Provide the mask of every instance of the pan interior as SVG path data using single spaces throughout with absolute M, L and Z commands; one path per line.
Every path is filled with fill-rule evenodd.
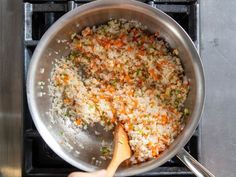
M 187 35 L 171 18 L 155 9 L 134 1 L 125 1 L 118 4 L 107 1 L 100 7 L 101 0 L 90 5 L 78 8 L 67 14 L 54 24 L 42 38 L 34 53 L 30 66 L 27 84 L 27 93 L 30 110 L 35 124 L 40 133 L 49 146 L 60 156 L 68 162 L 77 167 L 87 171 L 92 171 L 99 168 L 106 168 L 110 160 L 105 161 L 100 159 L 101 154 L 100 149 L 102 140 L 109 144 L 112 143 L 113 136 L 112 131 L 106 132 L 101 126 L 89 127 L 86 131 L 75 130 L 70 126 L 70 122 L 59 119 L 55 116 L 49 116 L 48 112 L 49 110 L 51 101 L 48 95 L 48 79 L 54 64 L 53 63 L 55 59 L 59 59 L 63 56 L 68 55 L 69 51 L 65 48 L 66 44 L 57 41 L 70 40 L 71 33 L 80 32 L 84 27 L 102 24 L 111 19 L 118 19 L 123 18 L 129 20 L 136 20 L 147 26 L 149 31 L 153 33 L 159 31 L 162 37 L 169 43 L 171 47 L 178 49 L 185 73 L 190 80 L 190 85 L 191 89 L 186 102 L 186 107 L 190 110 L 191 114 L 186 122 L 186 126 L 182 133 L 166 151 L 157 159 L 129 167 L 123 166 L 119 168 L 118 175 L 132 175 L 149 170 L 162 164 L 177 153 L 179 149 L 185 145 L 196 127 L 201 113 L 204 96 L 203 76 L 201 64 L 199 57 L 190 39 Z M 42 81 L 45 82 L 44 89 L 41 89 L 38 83 Z M 96 135 L 95 131 L 101 132 L 101 135 Z

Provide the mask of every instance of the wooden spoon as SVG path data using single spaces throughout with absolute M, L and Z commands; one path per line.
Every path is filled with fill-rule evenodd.
M 131 150 L 128 141 L 128 137 L 126 133 L 122 127 L 122 126 L 118 124 L 116 127 L 115 131 L 114 140 L 114 148 L 113 157 L 107 169 L 107 176 L 105 177 L 113 177 L 117 169 L 121 163 L 125 160 L 126 160 L 131 157 Z

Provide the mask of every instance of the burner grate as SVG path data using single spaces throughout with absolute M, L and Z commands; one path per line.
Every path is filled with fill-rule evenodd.
M 66 162 L 54 153 L 43 140 L 36 129 L 33 122 L 27 105 L 26 94 L 26 90 L 24 87 L 24 102 L 23 106 L 24 114 L 24 128 L 23 151 L 24 151 L 22 176 L 27 177 L 64 177 L 73 171 L 82 171 L 77 169 Z M 46 30 L 59 18 L 68 11 L 83 4 L 92 1 L 90 0 L 77 0 L 73 1 L 59 0 L 54 1 L 44 0 L 30 0 L 24 2 L 24 67 L 25 79 L 27 74 L 30 59 L 40 39 Z M 185 30 L 190 36 L 195 43 L 199 50 L 199 37 L 198 33 L 199 29 L 198 20 L 198 4 L 197 0 L 155 0 L 151 1 L 143 0 L 139 0 L 153 7 L 160 9 L 176 20 Z M 194 175 L 175 157 L 163 165 L 151 171 L 138 175 L 139 176 L 170 176 L 189 177 Z M 199 155 L 200 139 L 199 130 L 198 128 L 193 136 L 185 147 L 186 150 L 198 160 Z

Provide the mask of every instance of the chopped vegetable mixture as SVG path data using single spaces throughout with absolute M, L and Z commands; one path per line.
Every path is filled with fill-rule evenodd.
M 72 41 L 69 46 L 71 51 L 68 57 L 57 60 L 54 68 L 51 74 L 49 90 L 52 101 L 52 111 L 57 114 L 59 118 L 68 119 L 72 121 L 78 128 L 85 128 L 99 122 L 107 130 L 111 130 L 118 122 L 122 124 L 129 137 L 129 143 L 133 153 L 130 159 L 131 163 L 135 164 L 157 157 L 169 146 L 184 127 L 184 117 L 190 114 L 188 109 L 183 107 L 189 90 L 189 83 L 185 75 L 179 58 L 177 49 L 171 49 L 166 41 L 159 36 L 159 33 L 152 34 L 147 31 L 145 26 L 136 21 L 129 21 L 122 19 L 118 20 L 112 20 L 103 25 L 90 27 L 86 27 L 81 33 L 71 35 Z M 103 155 L 109 154 L 111 150 L 102 146 L 101 151 Z

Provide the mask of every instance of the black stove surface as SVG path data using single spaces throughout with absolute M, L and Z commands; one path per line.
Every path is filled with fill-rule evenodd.
M 24 153 L 23 160 L 22 177 L 64 177 L 73 171 L 81 171 L 83 170 L 77 169 L 66 162 L 54 153 L 47 145 L 41 137 L 35 127 L 30 114 L 29 111 L 26 98 L 26 90 L 24 87 L 24 102 L 23 106 L 24 110 L 24 130 L 23 149 Z M 80 0 L 74 1 L 58 0 L 54 1 L 50 0 L 30 0 L 24 2 L 24 23 L 24 67 L 25 79 L 26 76 L 30 59 L 38 42 L 46 30 L 59 18 L 68 11 L 78 6 L 91 1 L 92 0 Z M 197 18 L 198 18 L 197 8 L 198 8 L 197 0 L 158 0 L 148 1 L 142 0 L 142 2 L 146 3 L 165 12 L 178 22 L 190 36 L 195 43 L 198 44 Z M 171 176 L 188 177 L 195 176 L 175 157 L 163 165 L 151 171 L 138 175 L 139 176 L 164 176 L 166 177 Z M 197 159 L 199 158 L 200 139 L 199 130 L 196 130 L 196 132 L 185 147 L 188 152 Z

